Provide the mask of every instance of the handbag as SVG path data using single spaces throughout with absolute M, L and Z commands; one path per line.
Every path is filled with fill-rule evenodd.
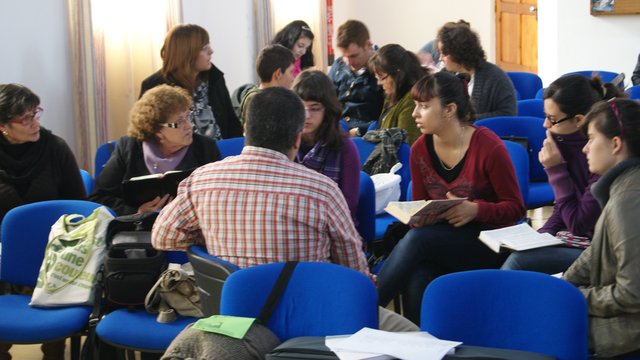
M 278 337 L 265 327 L 286 287 L 296 265 L 297 261 L 290 261 L 285 263 L 260 313 L 245 335 L 243 339 L 237 339 L 216 333 L 208 332 L 188 327 L 179 334 L 170 344 L 161 360 L 185 360 L 190 359 L 213 360 L 253 360 L 264 359 L 266 354 L 275 348 L 279 343 Z
M 183 316 L 200 317 L 204 316 L 200 302 L 199 292 L 198 292 L 193 269 L 189 272 L 180 267 L 173 267 L 173 263 L 169 269 L 165 270 L 148 293 L 145 299 L 145 307 L 148 313 L 158 313 L 157 321 L 163 323 L 173 322 L 176 318 L 175 313 Z
M 43 260 L 30 304 L 31 306 L 48 307 L 55 307 L 73 305 L 92 305 L 94 296 L 93 287 L 99 267 L 102 263 L 105 251 L 105 239 L 106 229 L 113 216 L 107 208 L 102 206 L 95 209 L 92 214 L 86 217 L 77 214 L 63 215 L 54 223 L 51 229 Z

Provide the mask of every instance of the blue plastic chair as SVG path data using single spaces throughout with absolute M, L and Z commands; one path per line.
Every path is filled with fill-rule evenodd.
M 640 85 L 636 85 L 630 87 L 625 91 L 629 98 L 632 99 L 636 100 L 640 100 Z
M 300 336 L 320 336 L 352 334 L 365 327 L 378 328 L 378 316 L 377 293 L 373 282 L 364 275 L 352 269 L 336 264 L 317 262 L 300 262 L 295 268 L 286 288 L 266 326 L 274 332 L 281 341 Z M 222 315 L 257 317 L 285 263 L 272 263 L 242 269 L 230 275 L 223 286 L 220 311 Z
M 101 145 L 97 148 L 94 160 L 94 179 L 98 177 L 107 162 L 111 156 L 117 144 L 117 141 L 110 141 Z
M 526 205 L 528 203 L 529 189 L 529 159 L 527 151 L 523 146 L 514 142 L 506 140 L 503 140 L 513 164 L 515 173 L 523 200 Z
M 80 169 L 80 175 L 81 175 L 84 186 L 87 196 L 89 196 L 92 192 L 94 185 L 94 180 L 90 173 L 84 169 Z
M 527 72 L 506 72 L 513 84 L 515 89 L 518 93 L 520 97 L 519 100 L 530 99 L 534 98 L 537 91 L 542 88 L 542 81 L 540 77 L 536 74 Z
M 358 226 L 356 227 L 365 244 L 366 244 L 376 239 L 376 225 L 375 202 L 375 190 L 373 182 L 368 174 L 360 170 L 360 187 L 358 201 L 358 206 L 356 215 L 358 222 Z
M 39 271 L 43 260 L 51 227 L 63 214 L 79 214 L 87 216 L 102 205 L 93 202 L 78 200 L 51 200 L 19 206 L 7 212 L 1 224 L 2 246 L 0 273 L 0 280 L 22 286 L 35 287 Z M 19 344 L 37 344 L 71 337 L 71 350 L 72 358 L 77 359 L 80 355 L 80 335 L 87 325 L 92 308 L 88 306 L 71 306 L 55 308 L 38 308 L 29 306 L 31 295 L 0 295 L 0 342 Z
M 448 274 L 437 278 L 429 284 L 425 291 L 422 302 L 421 329 L 441 339 L 460 341 L 467 345 L 527 351 L 549 355 L 561 360 L 587 359 L 587 310 L 585 298 L 576 287 L 565 281 L 546 274 L 526 271 L 491 270 L 476 270 Z
M 156 319 L 158 314 L 151 314 L 142 308 L 128 309 L 122 308 L 113 311 L 105 315 L 100 319 L 96 328 L 96 334 L 103 341 L 129 353 L 140 351 L 152 353 L 163 353 L 175 337 L 188 325 L 195 322 L 197 318 L 178 315 L 176 321 L 169 323 L 159 323 Z M 184 251 L 166 251 L 168 262 L 187 262 L 187 256 Z
M 528 99 L 522 100 L 517 101 L 517 116 L 530 116 L 534 117 L 545 118 L 544 105 L 544 101 L 541 99 Z
M 403 143 L 398 152 L 398 157 L 403 166 L 397 173 L 397 174 L 401 176 L 401 181 L 400 185 L 401 189 L 401 195 L 400 200 L 407 200 L 407 193 L 408 185 L 411 179 L 409 159 L 410 153 L 410 145 Z M 389 224 L 397 220 L 392 216 L 383 212 L 383 214 L 376 215 L 375 232 L 375 239 L 379 239 L 382 238 Z M 375 144 L 368 142 L 361 138 L 355 137 L 357 138 L 352 138 L 357 147 L 360 156 L 361 166 L 363 165 L 377 144 Z
M 194 270 L 194 274 L 200 297 L 200 301 L 204 315 L 207 317 L 215 314 L 219 314 L 220 300 L 223 285 L 229 275 L 240 269 L 236 265 L 209 254 L 204 246 L 200 245 L 196 245 L 190 247 L 187 251 L 188 258 Z
M 230 138 L 219 140 L 216 143 L 221 154 L 222 159 L 223 159 L 229 156 L 233 156 L 238 155 L 241 153 L 245 143 L 245 137 L 237 137 L 235 138 Z
M 543 96 L 545 88 L 540 88 L 542 89 L 539 89 L 536 93 L 534 98 L 537 99 L 543 99 Z
M 529 149 L 528 153 L 530 170 L 529 171 L 529 189 L 528 200 L 525 204 L 528 209 L 532 209 L 551 204 L 554 200 L 554 194 L 552 188 L 548 182 L 546 173 L 538 158 L 538 154 L 546 137 L 546 133 L 543 125 L 544 119 L 535 117 L 519 116 L 505 116 L 501 117 L 488 118 L 476 121 L 473 125 L 480 126 L 484 126 L 495 132 L 498 136 L 505 137 L 515 136 L 527 138 Z
M 619 74 L 619 73 L 609 71 L 597 70 L 583 70 L 581 71 L 570 72 L 563 75 L 576 74 L 582 75 L 586 77 L 591 78 L 595 75 L 599 75 L 601 79 L 604 83 L 608 83 L 615 79 Z M 623 81 L 619 82 L 619 87 L 624 88 Z

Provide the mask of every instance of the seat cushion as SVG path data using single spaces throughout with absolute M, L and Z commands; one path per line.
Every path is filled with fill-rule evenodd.
M 41 343 L 68 337 L 83 330 L 88 322 L 92 307 L 84 306 L 79 306 L 56 308 L 37 308 L 29 306 L 31 296 L 19 295 L 1 295 L 0 300 L 0 342 L 32 344 L 30 343 Z
M 143 350 L 159 352 L 160 351 L 164 352 L 174 338 L 189 324 L 199 319 L 191 317 L 178 316 L 176 321 L 169 323 L 158 323 L 156 320 L 156 314 L 150 314 L 141 309 L 137 309 L 130 311 L 126 309 L 118 309 L 104 316 L 99 322 L 96 330 L 98 335 L 102 340 L 115 346 L 139 350 Z

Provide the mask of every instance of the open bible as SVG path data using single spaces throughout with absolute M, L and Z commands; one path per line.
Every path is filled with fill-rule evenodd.
M 479 239 L 492 250 L 497 253 L 504 251 L 520 251 L 549 246 L 560 245 L 564 243 L 561 240 L 548 233 L 539 233 L 525 223 L 512 226 L 491 230 L 481 231 L 479 235 Z
M 401 201 L 389 202 L 387 206 L 384 210 L 388 213 L 396 218 L 404 224 L 416 226 L 423 226 L 430 225 L 436 222 L 438 216 L 450 208 L 467 199 L 465 198 L 458 198 L 454 199 L 425 200 L 411 201 Z
M 134 207 L 138 207 L 144 203 L 152 200 L 157 196 L 161 197 L 168 194 L 175 197 L 179 183 L 184 179 L 189 176 L 194 169 L 185 170 L 169 171 L 164 173 L 133 177 L 123 182 L 123 196 L 125 203 Z

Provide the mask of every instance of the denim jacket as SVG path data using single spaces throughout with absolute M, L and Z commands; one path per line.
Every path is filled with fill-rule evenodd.
M 337 90 L 338 97 L 343 106 L 342 119 L 347 123 L 350 128 L 366 126 L 373 121 L 377 120 L 381 112 L 384 99 L 384 94 L 382 88 L 377 85 L 377 81 L 374 75 L 366 67 L 354 73 L 343 60 L 342 57 L 338 57 L 331 67 L 329 76 Z

